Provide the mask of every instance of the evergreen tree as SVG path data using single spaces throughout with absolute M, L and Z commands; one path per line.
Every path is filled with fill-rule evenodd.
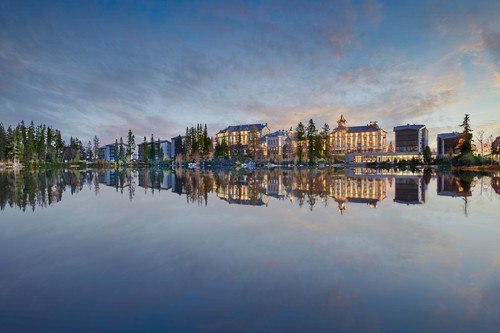
M 100 142 L 99 138 L 95 135 L 93 139 L 93 149 L 94 157 L 95 159 L 99 159 L 99 150 Z
M 88 160 L 92 160 L 93 158 L 92 142 L 89 139 L 86 149 L 85 154 L 85 158 Z
M 322 135 L 321 133 L 322 143 L 322 149 L 323 153 L 321 154 L 323 155 L 322 157 L 328 161 L 330 160 L 330 146 L 329 137 L 330 129 L 328 124 L 326 123 L 325 123 L 322 129 Z
M 307 129 L 308 152 L 309 160 L 309 164 L 313 164 L 315 160 L 316 156 L 315 147 L 314 141 L 316 128 L 313 120 L 311 118 L 310 120 Z
M 303 143 L 305 140 L 305 128 L 301 121 L 299 123 L 296 129 L 297 135 L 296 133 L 297 141 L 297 152 L 298 160 L 299 164 L 302 163 L 303 155 L 304 154 L 303 147 Z
M 157 141 L 158 160 L 161 161 L 159 162 L 163 161 L 164 156 L 163 149 L 161 147 L 161 142 L 159 137 L 157 140 Z
M 115 139 L 114 150 L 114 161 L 117 162 L 118 162 L 119 158 L 119 146 L 118 141 L 119 140 Z
M 55 147 L 56 157 L 58 161 L 61 161 L 63 158 L 65 142 L 64 141 L 62 138 L 61 133 L 59 130 L 56 130 L 55 135 L 54 143 Z
M 472 152 L 472 130 L 469 123 L 470 119 L 469 114 L 465 114 L 464 119 L 461 125 L 458 126 L 463 127 L 463 138 L 464 140 L 460 148 L 460 155 L 464 155 Z
M 124 162 L 125 160 L 125 151 L 124 146 L 123 139 L 124 138 L 120 137 L 119 145 L 118 160 Z
M 142 161 L 147 164 L 149 161 L 149 153 L 148 144 L 146 136 L 144 136 L 143 143 L 143 152 Z
M 21 160 L 19 159 L 22 159 L 24 152 L 23 136 L 22 132 L 23 130 L 21 126 L 18 126 L 13 132 L 13 138 L 10 144 L 10 154 L 15 164 Z
M 3 123 L 0 122 L 0 161 L 4 160 L 6 159 L 6 155 L 7 139 L 5 129 Z
M 153 134 L 151 134 L 150 142 L 149 147 L 149 161 L 151 162 L 155 161 L 156 157 L 155 144 L 155 142 Z
M 12 148 L 12 142 L 14 138 L 14 131 L 11 125 L 9 125 L 9 126 L 6 133 L 6 140 L 5 157 L 8 158 L 12 158 L 11 150 Z
M 207 156 L 209 154 L 210 148 L 210 139 L 208 136 L 207 125 L 205 124 L 204 126 L 202 138 L 202 154 L 203 156 Z
M 31 121 L 30 125 L 28 128 L 26 138 L 24 153 L 24 160 L 26 161 L 30 161 L 34 159 L 35 159 L 35 154 L 39 156 L 36 157 L 40 158 L 39 153 L 40 155 L 40 152 L 36 152 L 35 149 L 35 127 L 33 121 Z
M 136 145 L 135 142 L 135 137 L 131 129 L 129 129 L 127 139 L 127 144 L 128 144 L 126 152 L 126 156 L 128 160 L 132 160 L 132 156 L 135 152 Z
M 429 146 L 425 146 L 424 150 L 423 151 L 423 157 L 424 161 L 426 164 L 430 164 L 432 159 L 432 152 Z

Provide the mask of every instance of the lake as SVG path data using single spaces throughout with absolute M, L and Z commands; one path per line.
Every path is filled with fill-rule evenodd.
M 227 171 L 178 170 L 174 173 L 158 170 L 94 171 L 0 172 L 0 332 L 498 332 L 500 324 L 500 174 L 417 174 L 395 171 L 314 169 Z

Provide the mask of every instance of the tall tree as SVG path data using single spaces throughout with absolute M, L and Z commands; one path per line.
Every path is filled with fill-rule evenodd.
M 149 147 L 149 161 L 151 162 L 155 161 L 156 157 L 155 144 L 155 142 L 153 134 L 151 134 L 150 142 Z
M 322 157 L 327 160 L 330 160 L 330 146 L 329 137 L 330 129 L 328 124 L 326 122 L 323 126 L 321 134 L 322 142 L 322 151 L 323 149 Z
M 99 138 L 95 135 L 93 139 L 93 143 L 94 157 L 95 159 L 99 159 L 99 150 L 100 142 Z
M 23 136 L 22 132 L 23 130 L 21 126 L 18 126 L 13 132 L 13 138 L 10 144 L 10 152 L 11 156 L 14 161 L 14 164 L 17 164 L 23 156 L 24 152 Z
M 161 147 L 161 142 L 159 137 L 157 140 L 157 141 L 158 160 L 161 161 L 159 162 L 163 161 L 164 156 L 163 149 Z
M 308 152 L 309 159 L 309 163 L 312 164 L 315 162 L 316 154 L 314 140 L 315 137 L 316 127 L 313 120 L 311 119 L 310 118 L 309 123 L 307 129 Z
M 296 129 L 297 135 L 296 133 L 297 143 L 297 149 L 298 163 L 302 163 L 304 151 L 303 144 L 306 138 L 305 135 L 305 128 L 301 121 L 299 123 Z
M 147 164 L 149 161 L 149 153 L 148 144 L 146 136 L 144 136 L 143 143 L 143 148 L 142 161 Z
M 86 160 L 91 160 L 93 159 L 93 155 L 92 142 L 89 140 L 86 148 L 85 155 Z
M 124 162 L 125 160 L 125 151 L 123 139 L 124 138 L 120 137 L 119 145 L 118 160 Z
M 425 146 L 425 147 L 423 151 L 423 157 L 425 164 L 430 164 L 432 159 L 432 152 L 429 146 Z
M 461 146 L 460 149 L 460 155 L 462 155 L 473 152 L 472 151 L 472 130 L 470 126 L 470 119 L 469 114 L 465 114 L 464 119 L 461 125 L 458 125 L 463 128 L 463 137 L 464 141 Z
M 6 153 L 7 141 L 5 129 L 3 123 L 0 122 L 0 161 L 6 159 Z
M 129 129 L 127 137 L 127 145 L 126 156 L 127 160 L 131 160 L 133 155 L 135 152 L 136 146 L 135 141 L 135 137 L 131 129 Z
M 119 158 L 119 148 L 118 139 L 115 139 L 114 150 L 114 161 L 117 162 L 118 162 Z

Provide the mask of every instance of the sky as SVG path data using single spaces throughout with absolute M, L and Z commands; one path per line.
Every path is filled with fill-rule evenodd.
M 97 134 L 102 144 L 111 143 L 132 129 L 137 139 L 154 134 L 155 138 L 169 139 L 200 123 L 206 124 L 211 135 L 231 124 L 267 123 L 271 130 L 295 128 L 300 121 L 307 123 L 311 117 L 319 128 L 326 122 L 333 129 L 342 113 L 350 126 L 364 125 L 376 120 L 392 139 L 393 127 L 409 123 L 426 125 L 430 133 L 430 146 L 435 148 L 436 134 L 459 130 L 465 114 L 470 114 L 472 130 L 500 137 L 500 2 L 488 0 L 357 1 L 271 1 L 46 1 L 2 0 L 0 4 L 0 123 L 15 125 L 21 121 L 47 124 L 62 131 L 63 137 L 76 136 L 85 143 Z

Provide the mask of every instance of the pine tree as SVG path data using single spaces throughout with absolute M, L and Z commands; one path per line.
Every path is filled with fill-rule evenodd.
M 130 128 L 128 133 L 127 140 L 127 144 L 128 144 L 126 152 L 127 159 L 130 160 L 132 159 L 132 156 L 135 152 L 136 145 L 135 142 L 135 137 Z
M 313 120 L 311 118 L 310 120 L 307 129 L 308 152 L 309 160 L 309 164 L 313 164 L 315 160 L 316 156 L 315 146 L 314 141 L 316 128 Z
M 463 138 L 464 140 L 460 148 L 460 155 L 464 155 L 472 152 L 472 130 L 469 123 L 470 119 L 469 114 L 465 114 L 463 122 L 463 123 L 458 126 L 463 127 Z
M 99 159 L 99 150 L 100 142 L 99 138 L 95 135 L 93 141 L 94 158 L 97 159 Z
M 21 126 L 19 126 L 13 131 L 13 135 L 12 140 L 10 143 L 10 157 L 14 160 L 14 164 L 18 164 L 16 163 L 23 157 L 24 151 L 23 136 L 22 132 L 23 130 Z
M 0 161 L 4 160 L 6 159 L 6 155 L 7 139 L 5 129 L 3 123 L 0 122 Z
M 157 141 L 158 160 L 161 161 L 159 162 L 163 161 L 164 156 L 163 149 L 161 147 L 161 142 L 159 137 L 157 140 Z
M 299 123 L 296 129 L 297 135 L 297 152 L 298 160 L 299 164 L 302 163 L 303 155 L 304 154 L 303 147 L 303 143 L 305 140 L 305 128 L 301 121 Z
M 146 136 L 144 136 L 143 143 L 143 152 L 142 161 L 147 164 L 149 161 L 149 153 L 148 144 Z
M 119 145 L 118 160 L 123 162 L 125 159 L 125 151 L 124 146 L 123 139 L 124 138 L 120 137 Z
M 325 123 L 322 129 L 322 135 L 321 133 L 322 143 L 322 147 L 323 153 L 322 153 L 324 160 L 325 158 L 328 162 L 330 159 L 330 146 L 329 137 L 330 129 L 328 124 L 326 123 Z
M 153 134 L 151 134 L 149 150 L 149 161 L 152 162 L 154 161 L 156 156 L 155 147 L 155 142 Z

